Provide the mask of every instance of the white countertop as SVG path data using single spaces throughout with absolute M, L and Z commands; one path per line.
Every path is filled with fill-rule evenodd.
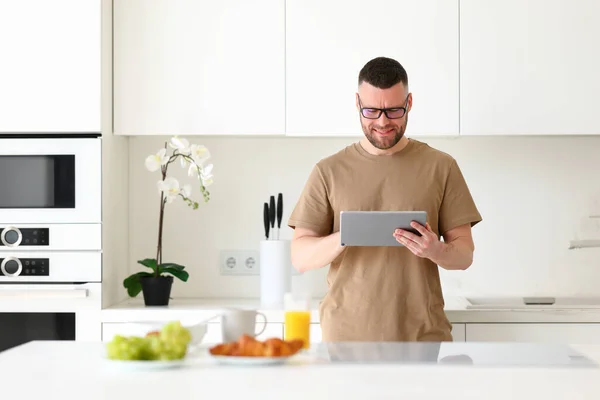
M 0 353 L 0 373 L 3 393 L 11 398 L 36 399 L 54 398 L 67 399 L 120 399 L 137 398 L 146 400 L 219 398 L 226 399 L 345 399 L 441 399 L 545 399 L 600 399 L 600 368 L 566 366 L 569 358 L 564 346 L 546 350 L 534 344 L 462 344 L 443 343 L 447 350 L 440 349 L 438 357 L 421 353 L 409 344 L 399 344 L 409 349 L 403 352 L 404 361 L 360 362 L 330 362 L 319 356 L 319 352 L 298 355 L 296 359 L 280 366 L 219 366 L 203 352 L 189 359 L 183 368 L 148 371 L 120 368 L 112 362 L 104 359 L 104 345 L 100 343 L 42 341 L 29 343 Z M 600 346 L 571 346 L 595 363 L 600 363 Z M 539 360 L 539 363 L 523 364 L 516 358 L 505 357 L 507 353 L 514 355 L 531 354 L 530 360 Z M 390 354 L 385 343 L 377 343 L 368 353 Z M 465 354 L 471 357 L 473 364 L 464 364 Z M 353 349 L 345 354 L 357 354 Z M 425 354 L 425 362 L 418 361 Z
M 207 319 L 218 314 L 223 308 L 247 308 L 259 310 L 265 314 L 269 322 L 283 322 L 284 318 L 282 307 L 263 307 L 258 299 L 208 298 L 195 298 L 175 299 L 171 300 L 170 305 L 165 307 L 146 307 L 140 294 L 139 298 L 129 299 L 101 311 L 102 322 L 126 322 L 180 320 L 192 322 Z M 465 297 L 452 296 L 445 298 L 445 311 L 451 323 L 456 323 L 535 322 L 585 322 L 589 323 L 600 322 L 600 302 L 579 307 L 569 306 L 536 306 L 518 307 L 517 305 L 484 309 L 477 309 L 469 308 L 469 302 Z M 311 322 L 319 323 L 318 299 L 314 299 L 311 305 Z

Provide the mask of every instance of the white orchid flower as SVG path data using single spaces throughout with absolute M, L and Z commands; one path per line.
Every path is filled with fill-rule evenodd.
M 209 164 L 202 168 L 202 170 L 200 176 L 205 187 L 211 185 L 213 182 L 213 176 L 212 174 L 213 164 Z
M 207 160 L 210 158 L 210 154 L 208 150 L 205 146 L 192 144 L 194 145 L 191 145 L 190 150 L 191 151 L 190 155 L 196 164 L 201 165 Z
M 201 175 L 204 177 L 212 177 L 213 164 L 212 163 L 203 167 L 202 170 Z
M 212 176 L 207 178 L 202 178 L 203 185 L 204 187 L 208 187 L 213 184 L 213 181 Z
M 187 154 L 190 150 L 190 146 L 188 140 L 184 138 L 180 138 L 176 136 L 175 136 L 171 138 L 170 142 L 170 146 L 175 149 L 176 149 L 181 153 Z
M 191 195 L 192 188 L 190 184 L 186 184 L 181 190 L 181 193 L 184 197 L 189 198 Z
M 188 170 L 188 176 L 194 178 L 198 176 L 198 166 L 194 163 L 190 163 Z
M 165 194 L 168 203 L 172 203 L 175 198 L 179 195 L 180 191 L 180 187 L 179 182 L 174 177 L 169 177 L 164 180 L 158 181 L 157 186 L 159 191 Z
M 166 154 L 166 149 L 162 147 L 156 154 L 148 156 L 145 161 L 145 165 L 148 170 L 152 172 L 159 170 L 162 166 L 168 163 L 169 158 Z

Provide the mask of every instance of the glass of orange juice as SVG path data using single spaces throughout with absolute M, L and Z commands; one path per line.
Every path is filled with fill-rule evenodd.
M 306 293 L 286 293 L 284 297 L 284 303 L 285 315 L 284 320 L 285 336 L 285 340 L 301 339 L 304 343 L 304 348 L 309 348 L 310 344 L 310 321 L 311 317 L 310 306 L 310 296 Z

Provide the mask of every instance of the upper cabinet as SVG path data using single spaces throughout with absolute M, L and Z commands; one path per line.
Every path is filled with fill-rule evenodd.
M 460 0 L 460 93 L 461 135 L 507 135 L 600 134 L 600 120 L 597 115 L 600 89 L 600 26 L 597 19 L 600 14 L 600 0 Z
M 114 2 L 114 133 L 126 135 L 178 134 L 185 135 L 230 135 L 253 134 L 258 135 L 285 134 L 285 13 L 284 0 L 120 0 Z
M 0 133 L 58 133 L 101 132 L 101 0 L 0 0 Z
M 355 102 L 359 70 L 371 59 L 380 56 L 391 57 L 400 62 L 407 71 L 410 91 L 413 95 L 413 107 L 408 117 L 407 136 L 432 135 L 459 135 L 459 37 L 458 0 L 286 0 L 286 132 L 291 135 L 310 136 L 363 135 Z
M 114 5 L 114 132 L 125 135 L 228 135 L 363 136 L 355 100 L 359 70 L 371 59 L 382 55 L 398 60 L 407 70 L 414 105 L 408 117 L 407 136 L 600 134 L 600 121 L 595 114 L 600 84 L 600 29 L 596 16 L 600 14 L 600 0 L 279 0 L 115 0 Z M 36 130 L 36 125 L 56 125 L 49 122 L 91 121 L 88 104 L 99 97 L 91 94 L 97 86 L 98 48 L 90 45 L 98 31 L 98 12 L 88 0 L 0 0 L 0 40 L 12 58 L 0 64 L 1 108 L 0 130 L 18 127 Z M 38 34 L 32 27 L 46 26 L 47 35 Z

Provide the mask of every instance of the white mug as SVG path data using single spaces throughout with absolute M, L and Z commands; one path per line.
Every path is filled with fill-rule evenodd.
M 266 316 L 262 313 L 254 310 L 232 309 L 227 309 L 222 312 L 221 316 L 222 342 L 234 342 L 239 340 L 240 336 L 247 335 L 254 337 L 263 333 L 266 328 L 267 322 Z M 261 329 L 256 333 L 256 316 L 261 316 L 263 319 L 263 324 Z

